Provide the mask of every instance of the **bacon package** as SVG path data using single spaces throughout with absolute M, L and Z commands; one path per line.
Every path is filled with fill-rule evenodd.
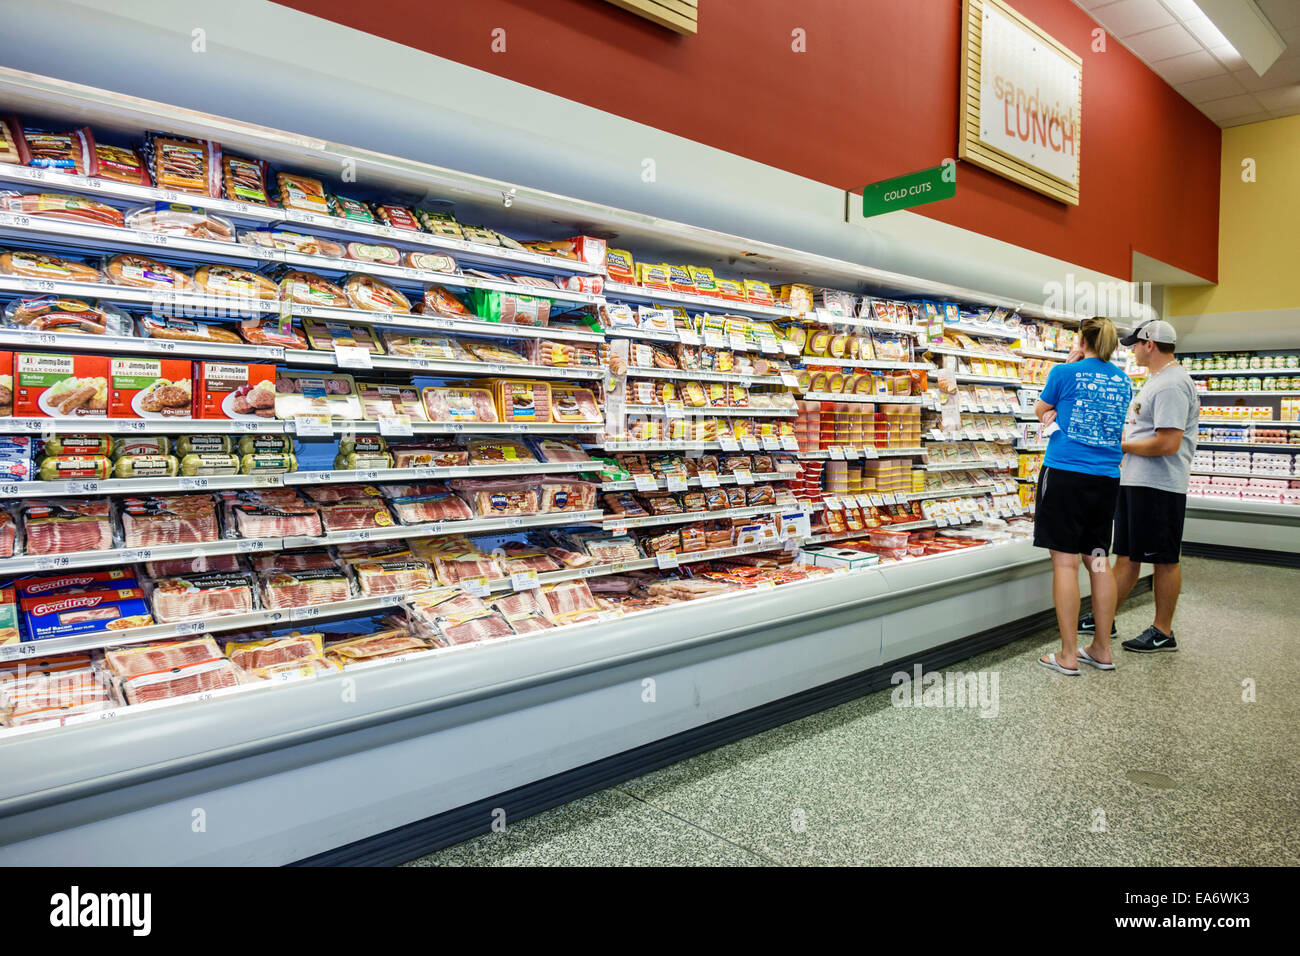
M 61 498 L 44 501 L 23 500 L 22 507 L 24 515 L 25 553 L 42 555 L 75 553 L 110 549 L 114 545 L 109 499 Z
M 532 463 L 537 461 L 531 450 L 523 442 L 510 439 L 496 439 L 483 438 L 471 440 L 467 445 L 469 464 L 500 464 L 520 462 Z
M 21 599 L 20 604 L 27 633 L 32 640 L 92 633 L 108 630 L 123 630 L 152 624 L 153 620 L 143 591 L 137 587 L 37 595 Z
M 428 522 L 466 520 L 473 517 L 473 513 L 466 502 L 444 485 L 434 484 L 420 486 L 419 490 L 411 489 L 413 493 L 392 498 L 391 503 L 393 510 L 403 524 L 419 524 Z
M 380 529 L 392 527 L 395 523 L 392 515 L 381 500 L 371 499 L 352 499 L 322 504 L 320 508 L 321 521 L 326 532 L 368 529 Z
M 318 569 L 280 570 L 263 573 L 260 579 L 260 590 L 263 607 L 271 609 L 303 607 L 313 605 L 322 606 L 352 599 L 351 584 L 342 572 L 336 569 Z
M 254 609 L 252 576 L 244 572 L 224 573 L 213 573 L 167 578 L 155 582 L 152 595 L 153 611 L 159 622 L 169 623 L 177 621 L 247 613 Z
M 544 477 L 540 483 L 540 509 L 542 513 L 575 512 L 587 511 L 596 509 L 597 485 L 591 482 L 555 477 Z
M 582 446 L 575 442 L 567 440 L 548 438 L 540 438 L 533 441 L 533 445 L 542 461 L 557 463 L 588 461 L 592 461 L 591 457 Z
M 250 495 L 242 499 L 230 502 L 227 507 L 233 521 L 233 529 L 241 538 L 273 538 L 304 535 L 318 536 L 322 533 L 319 506 L 297 498 Z M 227 529 L 230 530 L 231 522 L 227 522 Z
M 525 634 L 554 628 L 555 624 L 547 616 L 549 607 L 541 598 L 537 589 L 529 589 L 501 597 L 491 602 L 490 606 L 501 614 L 516 634 Z
M 449 442 L 419 442 L 392 446 L 391 452 L 394 460 L 394 466 L 400 468 L 421 466 L 447 467 L 468 465 L 468 452 L 462 447 Z
M 214 541 L 219 540 L 220 534 L 215 503 L 210 496 L 198 494 L 125 499 L 122 504 L 121 517 L 124 547 L 146 547 Z
M 399 558 L 395 557 L 360 561 L 352 565 L 362 594 L 366 596 L 380 596 L 392 594 L 408 594 L 432 588 L 435 583 L 432 569 L 428 563 L 410 558 Z
M 552 419 L 557 422 L 571 422 L 598 423 L 602 421 L 602 413 L 593 393 L 590 389 L 577 388 L 569 386 L 556 385 L 551 387 L 552 404 L 551 409 Z
M 323 639 L 321 634 L 294 634 L 271 639 L 230 641 L 225 644 L 225 654 L 234 664 L 248 671 L 320 657 L 323 653 Z
M 537 514 L 539 509 L 539 484 L 538 480 L 504 479 L 459 479 L 449 482 L 450 487 L 470 504 L 476 515 L 483 517 L 496 517 Z

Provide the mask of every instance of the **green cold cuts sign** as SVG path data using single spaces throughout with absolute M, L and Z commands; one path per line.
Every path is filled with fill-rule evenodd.
M 956 185 L 955 165 L 946 164 L 887 180 L 863 187 L 863 215 L 868 217 L 950 198 L 955 195 Z

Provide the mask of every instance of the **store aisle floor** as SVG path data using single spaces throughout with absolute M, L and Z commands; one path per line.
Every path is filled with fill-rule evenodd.
M 1184 562 L 1184 594 L 1177 617 L 1178 654 L 1137 655 L 1116 649 L 1117 672 L 1086 671 L 1077 679 L 1051 674 L 1034 662 L 1059 639 L 1054 628 L 953 666 L 952 671 L 985 671 L 998 676 L 997 716 L 982 717 L 976 709 L 895 707 L 887 690 L 729 745 L 415 861 L 411 865 L 601 865 L 850 864 L 1300 865 L 1300 673 L 1294 666 L 1300 634 L 1295 611 L 1298 571 L 1201 559 Z M 1119 617 L 1121 637 L 1133 636 L 1150 622 L 1152 597 L 1136 598 Z M 1254 681 L 1256 701 L 1243 701 L 1246 680 Z

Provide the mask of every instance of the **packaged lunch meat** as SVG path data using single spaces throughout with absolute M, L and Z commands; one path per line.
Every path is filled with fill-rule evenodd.
M 103 272 L 109 282 L 116 285 L 177 291 L 189 291 L 192 287 L 192 280 L 185 272 L 143 255 L 131 253 L 124 253 L 109 258 L 104 263 Z
M 551 408 L 551 387 L 548 382 L 525 380 L 504 380 L 496 382 L 494 388 L 500 420 L 506 422 L 529 422 L 544 423 L 552 421 Z
M 539 482 L 535 480 L 504 478 L 494 479 L 458 479 L 448 483 L 451 488 L 470 504 L 477 516 L 486 517 L 536 514 L 539 509 Z
M 239 235 L 239 243 L 264 248 L 295 252 L 306 255 L 315 255 L 338 258 L 344 255 L 344 246 L 334 241 L 291 231 L 275 229 L 246 230 Z
M 0 251 L 0 274 L 72 282 L 101 282 L 104 278 L 99 269 L 92 265 L 40 251 L 26 250 Z
M 343 286 L 353 307 L 368 311 L 408 314 L 411 310 L 410 303 L 403 294 L 381 280 L 365 275 L 350 275 Z
M 248 613 L 254 609 L 253 576 L 245 572 L 211 572 L 157 580 L 153 586 L 152 599 L 154 615 L 162 623 Z
M 260 591 L 263 607 L 273 609 L 303 607 L 313 605 L 322 606 L 352 599 L 351 584 L 342 571 L 332 568 L 295 570 L 276 570 L 263 573 L 260 577 Z
M 242 340 L 238 334 L 211 324 L 155 314 L 139 316 L 138 323 L 140 334 L 146 337 L 164 339 L 216 343 L 239 344 Z
M 432 285 L 426 288 L 422 303 L 421 314 L 430 314 L 454 317 L 473 317 L 471 311 L 460 298 L 442 286 Z
M 278 199 L 282 208 L 327 215 L 331 214 L 327 194 L 323 185 L 319 180 L 309 177 L 281 172 L 275 176 L 279 192 Z
M 574 422 L 599 423 L 603 417 L 592 390 L 554 384 L 551 388 L 551 418 L 557 422 Z
M 216 505 L 210 495 L 195 494 L 191 495 L 157 496 L 125 499 L 121 504 L 120 516 L 124 547 L 148 547 L 216 541 L 220 536 Z
M 534 439 L 533 444 L 542 461 L 558 463 L 565 462 L 592 461 L 591 457 L 578 443 L 568 440 L 549 438 Z
M 291 350 L 308 350 L 307 338 L 302 331 L 290 324 L 281 325 L 278 319 L 270 316 L 260 316 L 242 321 L 239 326 L 240 335 L 244 341 L 256 345 L 276 346 Z
M 355 381 L 351 375 L 341 373 L 323 374 L 308 372 L 280 371 L 276 379 L 275 416 L 282 420 L 291 420 L 300 415 L 329 415 L 334 419 L 357 420 L 361 418 L 361 404 L 357 394 Z
M 368 205 L 361 201 L 337 195 L 329 195 L 328 200 L 331 214 L 336 217 L 364 223 L 375 223 L 375 218 Z
M 346 245 L 346 258 L 368 263 L 395 266 L 401 264 L 401 254 L 395 247 L 387 245 L 356 242 L 351 242 Z
M 14 360 L 14 415 L 18 417 L 107 417 L 108 401 L 108 361 L 107 357 L 79 354 L 16 353 Z
M 10 190 L 0 190 L 0 211 L 68 222 L 121 227 L 125 224 L 123 214 L 116 208 L 89 198 L 57 193 L 20 193 Z
M 549 325 L 551 300 L 547 298 L 486 289 L 472 289 L 467 292 L 468 302 L 475 315 L 487 321 L 538 327 Z
M 416 209 L 415 214 L 424 229 L 431 233 L 449 238 L 464 239 L 465 235 L 460 225 L 450 213 Z
M 55 131 L 26 126 L 21 130 L 26 154 L 24 164 L 33 167 L 51 169 L 65 173 L 84 175 L 92 175 L 94 159 L 94 138 L 89 128 L 85 127 L 66 131 Z
M 404 257 L 405 265 L 411 268 L 442 273 L 456 273 L 456 261 L 450 256 L 442 253 L 420 252 L 407 252 Z
M 591 482 L 557 477 L 543 477 L 539 483 L 540 509 L 541 513 L 576 512 L 587 511 L 596 509 L 597 485 Z
M 114 547 L 109 499 L 58 498 L 47 502 L 24 500 L 21 504 L 24 520 L 26 554 L 62 554 L 104 550 Z
M 198 289 L 207 294 L 267 300 L 279 299 L 279 287 L 266 277 L 250 271 L 236 267 L 219 265 L 204 265 L 196 270 L 193 278 Z
M 204 239 L 227 242 L 235 241 L 235 228 L 229 220 L 209 213 L 201 207 L 159 201 L 152 204 L 133 208 L 126 213 L 125 223 L 127 227 L 148 232 L 194 239 Z
M 468 446 L 469 464 L 495 464 L 525 462 L 531 463 L 537 461 L 532 452 L 523 442 L 507 439 L 494 439 L 483 438 L 472 440 Z
M 223 193 L 226 199 L 261 205 L 269 205 L 269 198 L 267 186 L 267 165 L 262 161 L 223 155 L 221 161 Z
M 395 229 L 416 232 L 420 231 L 421 227 L 410 209 L 404 206 L 393 204 L 377 204 L 374 208 L 379 221 Z
M 362 417 L 369 421 L 376 421 L 383 417 L 406 415 L 414 421 L 423 421 L 427 420 L 419 388 L 411 385 L 389 385 L 381 383 L 356 382 L 362 406 Z
M 157 359 L 142 357 L 119 357 L 109 359 L 109 417 L 124 419 L 188 419 L 192 417 L 192 362 L 181 359 Z
M 527 364 L 527 360 L 518 352 L 505 346 L 487 342 L 472 341 L 464 343 L 464 347 L 476 360 L 489 363 L 519 365 Z
M 145 156 L 149 165 L 154 185 L 158 188 L 215 197 L 221 196 L 220 165 L 220 147 L 213 142 L 187 139 L 157 132 L 147 132 L 145 140 Z
M 41 331 L 120 336 L 133 336 L 134 325 L 129 316 L 115 306 L 105 303 L 96 305 L 90 300 L 53 295 L 14 300 L 4 310 L 3 317 L 5 326 Z
M 492 392 L 486 389 L 442 387 L 425 387 L 423 391 L 424 403 L 430 422 L 499 422 Z
M 336 321 L 307 318 L 303 320 L 303 327 L 312 348 L 325 351 L 331 351 L 340 346 L 364 348 L 373 355 L 380 355 L 384 353 L 384 349 L 375 330 L 368 326 L 359 325 Z
M 384 340 L 391 355 L 446 361 L 469 361 L 473 358 L 457 340 L 442 336 L 422 335 L 402 333 L 384 332 Z
M 266 419 L 275 417 L 276 397 L 276 368 L 274 364 L 196 361 L 194 365 L 193 404 L 193 417 L 197 419 L 219 419 L 242 420 Z
M 350 307 L 348 297 L 337 285 L 314 273 L 297 270 L 288 270 L 279 279 L 280 298 L 303 305 L 342 308 Z

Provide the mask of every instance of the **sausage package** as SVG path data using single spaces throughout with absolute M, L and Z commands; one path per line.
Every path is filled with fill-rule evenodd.
M 50 169 L 65 173 L 87 175 L 93 173 L 94 153 L 94 139 L 90 129 L 86 127 L 65 131 L 54 131 L 25 126 L 22 131 L 22 143 L 26 153 L 24 164 L 29 166 Z
M 14 393 L 14 416 L 19 417 L 93 417 L 106 418 L 108 414 L 108 357 L 76 354 L 16 353 L 14 371 L 16 386 Z
M 591 390 L 568 386 L 555 385 L 551 386 L 551 416 L 555 422 L 570 422 L 599 423 L 602 419 L 601 411 Z
M 110 395 L 108 417 L 126 419 L 188 419 L 192 417 L 192 362 L 180 359 L 156 359 L 141 357 L 123 357 L 109 359 Z
M 134 335 L 134 326 L 130 317 L 115 306 L 108 304 L 97 305 L 88 300 L 62 296 L 49 295 L 36 298 L 12 301 L 4 310 L 3 317 L 5 326 L 45 331 L 99 335 L 130 336 Z
M 11 250 L 0 253 L 0 274 L 48 279 L 56 281 L 91 282 L 101 282 L 104 278 L 99 269 L 94 266 L 43 251 L 25 250 Z
M 340 322 L 307 318 L 303 322 L 304 330 L 312 348 L 318 350 L 331 351 L 338 346 L 358 347 L 364 348 L 373 355 L 384 355 L 384 348 L 375 331 L 371 327 Z
M 323 185 L 319 180 L 310 177 L 281 172 L 277 174 L 276 179 L 279 191 L 279 203 L 283 208 L 328 215 L 330 210 L 327 194 Z
M 498 381 L 494 387 L 500 420 L 506 422 L 527 422 L 544 423 L 552 421 L 551 410 L 552 401 L 550 384 L 543 381 L 517 380 Z
M 103 271 L 109 283 L 131 287 L 160 289 L 174 291 L 185 291 L 192 288 L 192 279 L 184 272 L 146 256 L 132 253 L 124 253 L 108 258 L 104 264 Z
M 220 148 L 215 142 L 187 139 L 153 131 L 146 133 L 145 152 L 155 187 L 213 197 L 221 196 L 220 168 Z
M 267 168 L 264 161 L 247 159 L 226 155 L 221 160 L 223 194 L 227 199 L 261 205 L 269 205 L 267 185 Z
M 139 152 L 132 148 L 115 146 L 97 142 L 94 145 L 94 170 L 92 174 L 99 178 L 131 185 L 151 186 L 151 179 L 147 167 Z
M 201 419 L 255 420 L 275 417 L 276 395 L 276 368 L 274 364 L 217 362 L 200 361 L 193 364 L 193 418 Z
M 424 387 L 423 398 L 430 422 L 499 422 L 492 391 L 476 388 L 436 387 Z
M 414 421 L 426 421 L 427 419 L 418 387 L 407 385 L 389 385 L 381 383 L 358 382 L 357 387 L 361 400 L 363 417 L 367 420 L 376 421 L 381 417 L 407 415 Z

